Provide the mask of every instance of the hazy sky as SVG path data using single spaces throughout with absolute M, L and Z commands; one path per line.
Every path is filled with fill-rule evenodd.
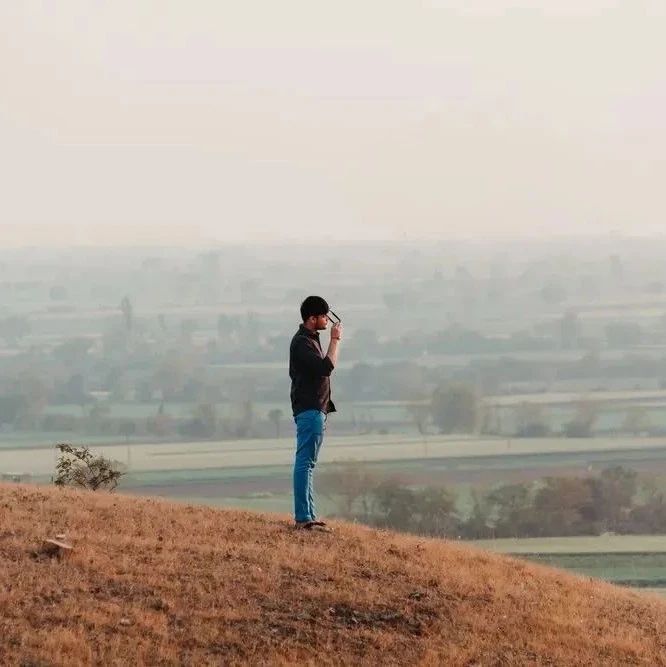
M 532 2 L 417 0 L 256 1 L 192 0 L 0 0 L 0 242 L 132 242 L 309 238 L 352 239 L 508 235 L 607 231 L 660 232 L 665 222 L 666 88 L 666 4 L 661 0 L 536 0 Z

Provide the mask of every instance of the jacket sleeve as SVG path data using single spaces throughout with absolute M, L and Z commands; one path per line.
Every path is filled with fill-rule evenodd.
M 299 337 L 294 341 L 292 349 L 292 360 L 297 369 L 306 374 L 318 377 L 323 377 L 330 376 L 334 368 L 334 365 L 328 356 L 320 357 L 318 350 L 303 337 Z

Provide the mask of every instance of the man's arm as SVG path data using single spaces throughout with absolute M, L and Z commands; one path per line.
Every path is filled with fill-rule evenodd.
M 342 335 L 342 326 L 338 323 L 331 328 L 331 338 L 326 355 L 322 358 L 317 348 L 303 337 L 297 337 L 296 341 L 292 350 L 292 358 L 297 367 L 314 376 L 323 377 L 330 376 L 337 363 L 339 343 Z
M 329 346 L 326 355 L 331 361 L 334 368 L 337 364 L 339 344 L 342 336 L 342 327 L 340 323 L 336 323 L 331 330 L 331 336 Z
M 292 351 L 293 361 L 296 367 L 302 371 L 313 376 L 320 377 L 325 377 L 330 375 L 334 367 L 334 362 L 328 355 L 322 358 L 319 351 L 303 337 L 299 337 Z

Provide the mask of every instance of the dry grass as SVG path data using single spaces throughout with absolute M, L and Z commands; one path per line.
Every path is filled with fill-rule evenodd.
M 80 665 L 362 664 L 383 665 L 666 665 L 666 604 L 660 600 L 587 579 L 445 541 L 420 539 L 343 524 L 336 525 L 334 534 L 293 531 L 287 517 L 172 504 L 164 501 L 34 486 L 0 485 L 0 665 Z M 42 540 L 64 532 L 75 550 L 62 559 L 41 553 Z

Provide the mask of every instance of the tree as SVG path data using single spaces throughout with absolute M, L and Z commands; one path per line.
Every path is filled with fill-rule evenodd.
M 445 488 L 429 486 L 417 491 L 415 499 L 415 528 L 414 532 L 429 535 L 440 536 L 452 534 L 457 524 L 454 508 L 454 498 Z
M 393 478 L 381 482 L 374 490 L 374 495 L 376 502 L 376 510 L 375 519 L 380 526 L 405 531 L 414 531 L 414 515 L 417 509 L 417 499 L 415 493 L 397 479 Z
M 239 339 L 239 334 L 240 324 L 239 319 L 240 318 L 225 314 L 219 314 L 217 321 L 217 331 L 218 337 L 221 341 L 225 339 L 231 340 L 235 343 L 237 343 Z
M 434 422 L 439 428 L 441 433 L 473 433 L 476 428 L 479 409 L 478 397 L 472 388 L 463 384 L 455 384 L 447 386 L 441 386 L 433 392 L 431 404 L 431 410 Z
M 184 358 L 175 351 L 170 351 L 162 360 L 159 364 L 155 372 L 154 383 L 161 392 L 161 396 L 163 400 L 168 401 L 172 400 L 182 393 L 188 378 L 189 371 L 189 367 Z
M 197 330 L 198 325 L 195 319 L 189 318 L 185 318 L 181 320 L 180 327 L 180 340 L 185 344 L 191 345 L 194 334 Z
M 632 406 L 627 411 L 622 427 L 622 431 L 635 435 L 639 435 L 649 430 L 650 428 L 650 420 L 649 415 L 646 409 L 640 406 Z
M 240 414 L 237 425 L 236 432 L 237 437 L 242 438 L 248 437 L 252 429 L 254 422 L 254 407 L 251 400 L 247 400 L 242 402 Z
M 119 434 L 125 437 L 127 444 L 129 441 L 130 437 L 136 433 L 136 423 L 131 420 L 124 420 L 119 427 Z
M 93 433 L 103 432 L 103 421 L 110 415 L 111 411 L 110 405 L 107 403 L 92 400 L 92 405 L 89 412 L 88 418 L 88 422 Z
M 195 437 L 207 438 L 211 438 L 215 436 L 217 432 L 217 411 L 215 405 L 208 403 L 203 403 L 196 407 L 193 414 L 193 418 L 181 426 L 179 430 L 184 435 Z
M 579 318 L 577 312 L 573 310 L 568 310 L 564 315 L 560 324 L 560 337 L 561 347 L 564 349 L 576 349 L 580 338 L 581 330 Z
M 530 534 L 531 498 L 531 492 L 529 484 L 507 484 L 491 490 L 486 496 L 483 502 L 487 519 L 493 526 L 498 537 L 522 537 Z
M 534 516 L 536 523 L 534 535 L 549 536 L 557 536 L 591 534 L 595 533 L 595 525 L 593 521 L 593 510 L 594 502 L 592 490 L 587 480 L 576 478 L 548 477 L 542 480 L 543 485 L 537 492 L 534 499 Z
M 120 479 L 125 472 L 121 468 L 121 463 L 107 459 L 102 456 L 94 456 L 87 447 L 73 447 L 65 443 L 56 445 L 60 453 L 56 466 L 56 476 L 54 483 L 58 486 L 75 486 L 91 490 L 104 489 L 112 491 L 116 488 Z
M 163 400 L 160 404 L 156 416 L 148 417 L 146 421 L 146 427 L 149 433 L 162 437 L 166 436 L 174 431 L 174 422 L 170 415 L 167 414 L 165 408 Z
M 121 311 L 123 316 L 123 320 L 127 333 L 131 333 L 133 326 L 133 307 L 131 302 L 128 296 L 125 296 L 122 300 L 120 306 Z
M 620 466 L 603 469 L 598 478 L 589 479 L 589 483 L 592 493 L 594 504 L 595 519 L 599 522 L 600 529 L 604 531 L 623 532 L 624 525 L 631 510 L 633 501 L 638 491 L 638 480 L 636 472 Z
M 29 370 L 21 373 L 16 380 L 16 385 L 17 393 L 21 395 L 25 399 L 23 408 L 16 423 L 23 428 L 35 428 L 37 424 L 38 420 L 49 401 L 49 391 L 42 377 L 35 371 Z
M 83 414 L 87 406 L 95 400 L 87 390 L 86 380 L 82 374 L 76 373 L 68 378 L 63 384 L 60 389 L 60 399 L 65 402 L 79 405 Z
M 501 434 L 503 430 L 502 425 L 503 421 L 502 418 L 503 410 L 496 405 L 489 403 L 484 403 L 481 410 L 480 426 L 479 427 L 480 433 L 490 435 L 497 435 Z
M 373 493 L 374 499 L 374 513 L 371 517 L 372 522 L 381 526 L 418 534 L 443 536 L 457 532 L 458 522 L 454 509 L 454 498 L 445 488 L 430 486 L 420 489 L 413 489 L 395 478 L 384 480 L 374 487 Z
M 6 395 L 0 396 L 0 425 L 5 424 L 14 425 L 21 416 L 25 414 L 28 408 L 28 400 L 25 395 L 17 394 Z
M 516 410 L 516 437 L 526 437 L 530 438 L 537 437 L 544 437 L 548 435 L 550 431 L 543 410 L 543 406 L 533 403 L 523 402 Z
M 572 438 L 591 437 L 594 425 L 597 419 L 598 415 L 597 409 L 595 405 L 589 401 L 583 400 L 578 402 L 574 419 L 565 426 L 565 435 Z
M 427 435 L 427 427 L 431 414 L 431 407 L 428 403 L 420 401 L 416 401 L 407 405 L 406 410 L 413 423 L 416 427 L 420 435 Z
M 369 521 L 372 513 L 374 490 L 378 483 L 378 478 L 366 464 L 354 462 L 355 463 L 340 463 L 325 466 L 318 478 L 318 487 L 324 495 L 336 503 L 338 515 L 349 519 L 358 517 L 364 521 Z
M 283 411 L 279 409 L 271 409 L 268 414 L 268 418 L 273 424 L 276 430 L 276 438 L 280 438 L 280 422 L 283 416 Z
M 642 503 L 634 507 L 630 510 L 628 519 L 626 523 L 626 532 L 630 532 L 634 534 L 661 534 L 666 533 L 666 496 L 663 491 L 653 488 L 647 493 L 647 496 Z
M 479 495 L 476 491 L 472 491 L 472 509 L 469 516 L 461 525 L 461 533 L 468 539 L 487 539 L 493 536 L 493 532 L 489 524 L 489 511 L 486 503 L 484 499 L 479 497 Z
M 25 336 L 30 332 L 31 328 L 27 318 L 14 316 L 2 319 L 0 319 L 0 338 L 3 338 L 8 345 L 15 345 Z

